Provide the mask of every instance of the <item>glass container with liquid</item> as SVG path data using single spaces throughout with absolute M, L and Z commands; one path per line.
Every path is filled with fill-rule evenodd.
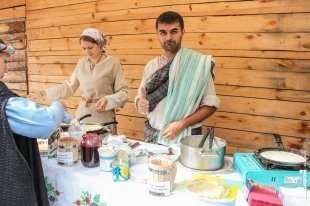
M 98 149 L 101 145 L 100 139 L 98 135 L 99 134 L 92 133 L 87 133 L 82 136 L 81 147 L 81 161 L 84 166 L 90 168 L 100 166 Z

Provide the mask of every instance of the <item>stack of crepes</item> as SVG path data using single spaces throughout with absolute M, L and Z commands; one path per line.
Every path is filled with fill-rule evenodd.
M 240 182 L 225 179 L 221 177 L 214 176 L 203 174 L 197 174 L 195 175 L 194 175 L 192 180 L 188 180 L 184 182 L 184 186 L 190 191 L 195 194 L 199 196 L 200 198 L 213 201 L 232 201 L 236 198 L 238 190 L 242 188 L 242 183 Z

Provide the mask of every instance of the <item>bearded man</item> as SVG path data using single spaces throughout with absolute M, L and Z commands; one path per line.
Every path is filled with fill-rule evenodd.
M 168 11 L 161 14 L 156 21 L 156 27 L 158 39 L 163 49 L 163 54 L 149 61 L 145 67 L 143 77 L 135 99 L 135 106 L 137 111 L 148 116 L 144 126 L 145 141 L 148 142 L 161 144 L 169 146 L 173 144 L 178 144 L 183 137 L 190 135 L 199 135 L 202 131 L 202 121 L 211 116 L 219 106 L 220 101 L 216 94 L 213 80 L 214 76 L 213 69 L 215 63 L 211 55 L 203 55 L 191 49 L 181 47 L 182 38 L 185 31 L 183 17 L 177 13 L 172 11 Z

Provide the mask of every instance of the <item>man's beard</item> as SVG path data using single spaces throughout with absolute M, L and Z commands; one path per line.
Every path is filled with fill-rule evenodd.
M 174 52 L 178 51 L 180 47 L 180 44 L 178 44 L 174 41 L 167 41 L 169 42 L 164 42 L 162 45 L 162 46 L 165 51 Z

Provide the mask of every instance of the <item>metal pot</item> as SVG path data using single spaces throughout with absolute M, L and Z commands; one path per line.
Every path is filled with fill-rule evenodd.
M 203 140 L 203 138 L 205 142 L 205 135 L 193 135 L 191 136 L 187 136 L 182 139 L 180 143 L 180 162 L 185 166 L 193 169 L 200 170 L 216 170 L 222 168 L 224 165 L 224 160 L 226 149 L 226 141 L 218 137 L 214 137 L 214 142 L 209 140 L 209 144 L 202 145 L 201 149 L 198 147 Z M 211 149 L 209 148 L 211 144 Z

